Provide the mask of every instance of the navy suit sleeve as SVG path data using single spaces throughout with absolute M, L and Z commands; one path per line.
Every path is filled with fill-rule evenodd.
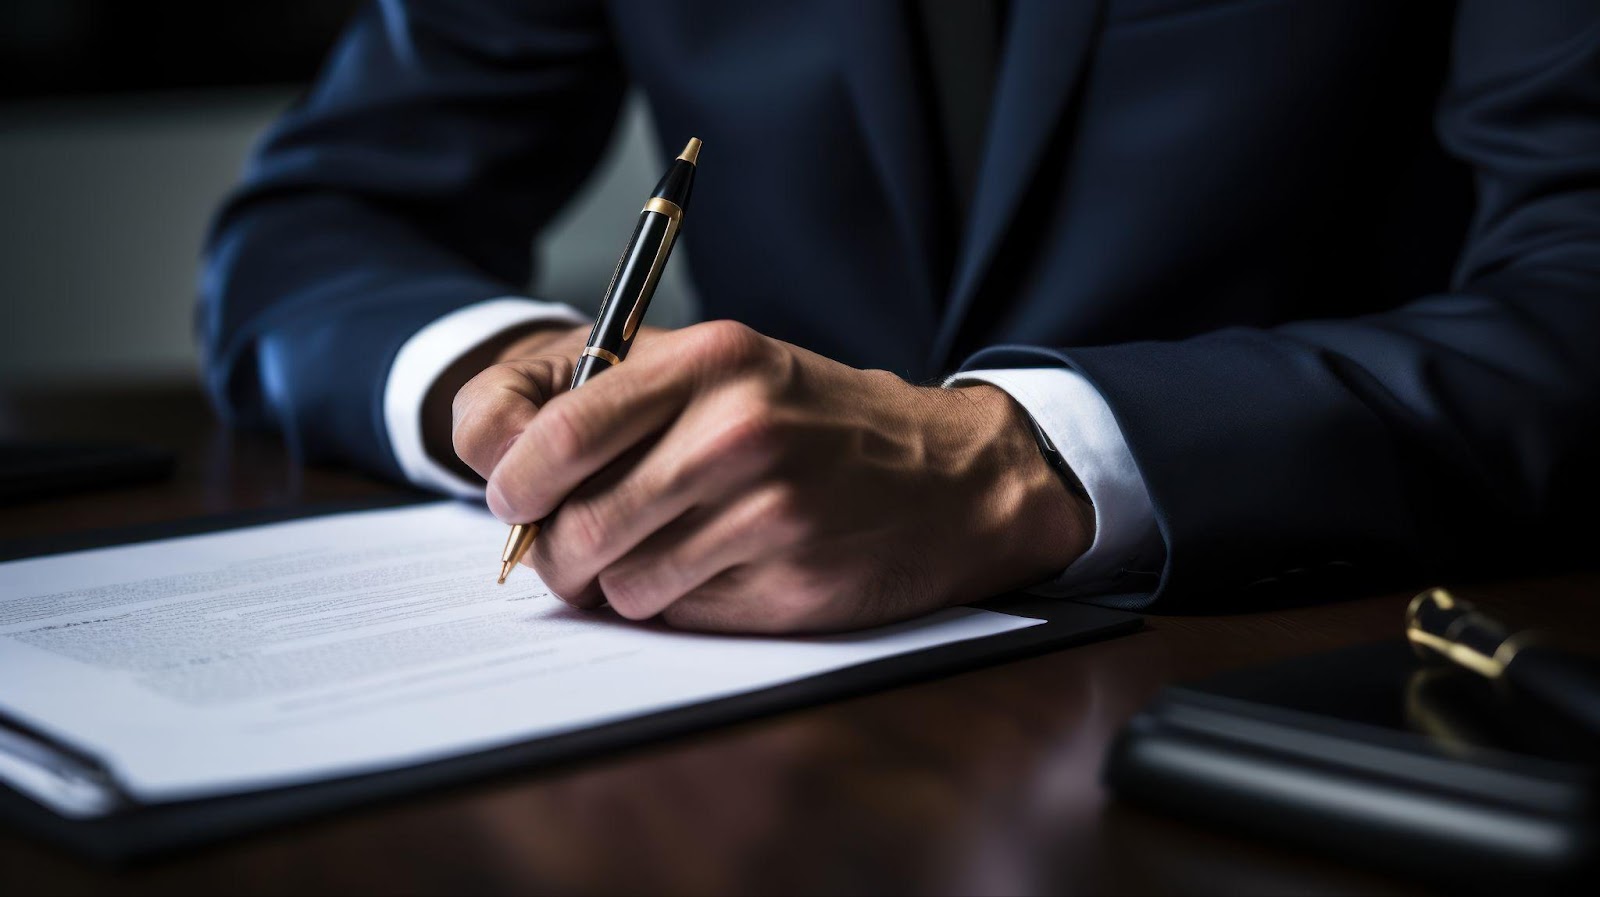
M 965 363 L 968 368 L 1064 364 L 1081 371 L 1107 398 L 1147 484 L 1169 555 L 1154 602 L 1163 608 L 1236 599 L 1264 581 L 1315 585 L 1305 573 L 1368 572 L 1388 580 L 1463 574 L 1495 561 L 1525 562 L 1531 553 L 1592 533 L 1600 423 L 1600 26 L 1594 2 L 1510 4 L 1488 0 L 1460 5 L 1451 70 L 1435 123 L 1445 148 L 1475 169 L 1478 206 L 1450 290 L 1367 318 L 1299 322 L 1270 329 L 1227 329 L 1184 340 L 1056 350 L 1004 347 L 986 350 Z
M 207 245 L 198 321 L 206 384 L 221 413 L 233 424 L 279 429 L 300 458 L 350 463 L 399 478 L 383 425 L 381 396 L 389 367 L 402 342 L 430 321 L 466 304 L 524 290 L 531 277 L 531 240 L 537 229 L 561 206 L 599 157 L 617 118 L 625 84 L 601 4 L 583 2 L 384 0 L 358 12 L 307 95 L 265 136 L 248 167 L 241 186 L 219 214 Z

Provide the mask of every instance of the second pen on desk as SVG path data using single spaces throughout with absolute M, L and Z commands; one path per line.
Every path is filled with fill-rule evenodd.
M 576 365 L 570 389 L 579 387 L 590 378 L 624 360 L 639 329 L 679 231 L 692 188 L 701 141 L 692 137 L 681 154 L 674 160 L 641 211 L 637 225 L 624 251 L 604 296 L 594 326 Z M 513 524 L 502 554 L 502 565 L 497 581 L 502 585 L 533 542 L 539 528 L 538 522 Z

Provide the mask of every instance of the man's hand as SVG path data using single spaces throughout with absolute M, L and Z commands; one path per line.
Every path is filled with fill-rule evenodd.
M 529 522 L 554 514 L 526 559 L 560 597 L 582 608 L 608 601 L 622 616 L 696 629 L 757 632 L 826 631 L 875 625 L 1027 585 L 1068 566 L 1092 540 L 1092 510 L 1069 491 L 1040 455 L 1022 410 L 998 387 L 918 388 L 887 372 L 856 370 L 728 321 L 644 335 L 624 363 L 571 392 L 565 390 L 583 334 L 540 334 L 538 347 L 513 347 L 458 392 L 454 405 L 453 443 L 462 460 L 487 479 L 489 509 L 506 522 Z

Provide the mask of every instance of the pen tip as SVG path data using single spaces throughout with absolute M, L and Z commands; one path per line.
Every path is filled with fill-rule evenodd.
M 695 165 L 702 145 L 700 138 L 690 138 L 684 150 L 677 158 Z
M 501 585 L 505 584 L 510 573 L 514 568 L 516 562 L 515 560 L 504 562 L 497 578 L 497 584 Z

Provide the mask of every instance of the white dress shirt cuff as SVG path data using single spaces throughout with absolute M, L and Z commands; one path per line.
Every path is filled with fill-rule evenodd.
M 517 297 L 504 297 L 472 304 L 443 316 L 419 330 L 401 346 L 391 366 L 384 389 L 384 420 L 393 454 L 405 478 L 418 487 L 464 498 L 482 498 L 483 484 L 466 479 L 430 456 L 423 445 L 422 412 L 425 396 L 442 373 L 471 349 L 511 328 L 538 322 L 585 324 L 590 320 L 572 306 Z
M 1094 507 L 1095 533 L 1091 547 L 1056 578 L 1027 590 L 1032 593 L 1060 597 L 1075 597 L 1125 589 L 1129 575 L 1158 573 L 1165 548 L 1157 527 L 1152 502 L 1118 424 L 1103 397 L 1081 374 L 1063 367 L 964 371 L 945 380 L 948 387 L 983 381 L 1003 389 L 1015 399 L 1047 435 L 1084 486 Z

